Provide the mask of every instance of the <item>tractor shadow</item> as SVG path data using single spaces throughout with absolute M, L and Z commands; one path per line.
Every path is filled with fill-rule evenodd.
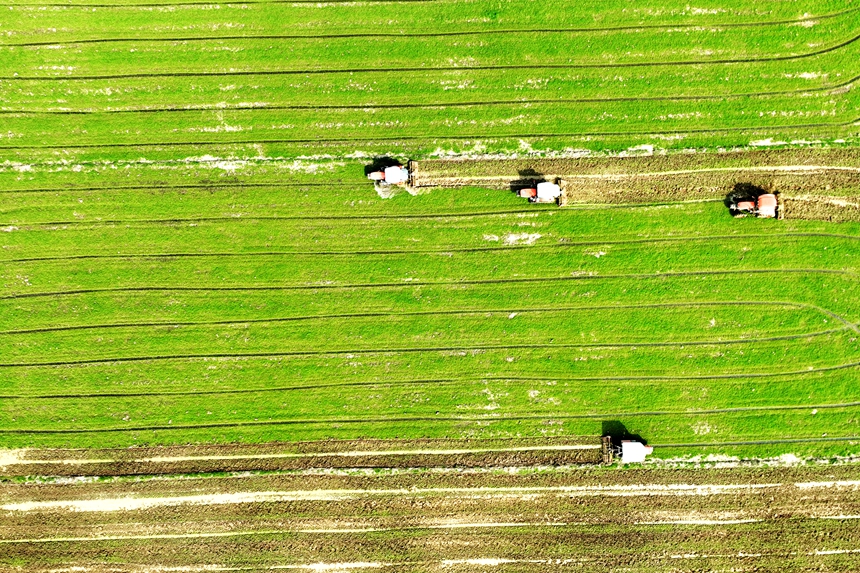
M 755 200 L 761 195 L 771 193 L 773 192 L 759 185 L 747 182 L 740 182 L 735 184 L 733 188 L 724 198 L 724 205 L 728 208 L 740 200 L 749 199 Z
M 522 189 L 533 188 L 539 183 L 546 181 L 544 175 L 530 168 L 527 169 L 518 170 L 518 179 L 510 182 L 510 191 L 518 195 Z
M 373 159 L 372 163 L 364 167 L 364 171 L 365 177 L 374 172 L 383 171 L 388 167 L 393 167 L 403 165 L 402 161 L 386 156 L 384 157 L 378 157 Z
M 624 424 L 616 420 L 611 421 L 602 421 L 602 436 L 610 436 L 612 448 L 621 448 L 621 441 L 631 440 L 640 442 L 647 445 L 647 441 L 638 434 L 631 434 L 624 425 Z

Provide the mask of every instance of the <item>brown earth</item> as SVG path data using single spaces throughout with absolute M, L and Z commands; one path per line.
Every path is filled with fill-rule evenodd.
M 783 197 L 781 201 L 784 217 L 790 219 L 803 219 L 820 220 L 834 222 L 860 221 L 860 195 L 854 198 L 842 198 L 836 197 L 814 196 Z
M 676 154 L 641 157 L 607 158 L 490 160 L 439 160 L 412 162 L 414 185 L 447 187 L 478 186 L 499 189 L 517 189 L 531 184 L 533 180 L 559 180 L 563 193 L 560 203 L 564 205 L 590 204 L 652 203 L 682 201 L 722 200 L 749 189 L 780 193 L 783 199 L 793 201 L 785 211 L 785 218 L 821 219 L 835 221 L 859 220 L 857 210 L 831 203 L 823 207 L 813 200 L 805 198 L 803 205 L 796 202 L 806 195 L 825 201 L 829 197 L 850 198 L 860 196 L 860 149 L 794 149 L 702 154 Z
M 59 476 L 100 476 L 238 471 L 272 471 L 326 468 L 495 467 L 586 464 L 601 463 L 603 453 L 600 437 L 564 437 L 566 438 L 473 440 L 465 439 L 378 440 L 337 440 L 246 445 L 213 445 L 84 450 L 54 449 L 17 450 L 0 456 L 0 476 L 52 475 Z
M 383 569 L 434 571 L 512 570 L 653 571 L 857 571 L 860 547 L 860 480 L 856 465 L 787 467 L 783 468 L 689 469 L 623 469 L 595 466 L 525 472 L 418 471 L 389 474 L 341 475 L 305 473 L 184 478 L 116 479 L 86 483 L 2 482 L 0 488 L 0 568 L 34 571 L 76 568 L 81 571 L 141 571 L 284 567 L 323 570 Z M 107 511 L 111 505 L 140 501 L 152 504 L 143 508 Z M 16 506 L 33 502 L 67 502 L 69 506 Z

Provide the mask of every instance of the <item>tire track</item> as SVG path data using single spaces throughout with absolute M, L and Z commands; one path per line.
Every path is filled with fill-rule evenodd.
M 852 86 L 860 80 L 859 75 L 843 82 L 827 86 L 792 90 L 753 92 L 717 95 L 712 94 L 629 97 L 543 99 L 521 100 L 496 100 L 480 101 L 380 104 L 371 103 L 363 104 L 337 105 L 287 104 L 221 107 L 190 107 L 134 108 L 99 110 L 20 110 L 0 109 L 0 115 L 89 115 L 102 114 L 106 115 L 140 113 L 168 113 L 241 111 L 306 110 L 341 110 L 396 109 L 452 108 L 467 107 L 488 107 L 510 105 L 562 104 L 613 103 L 647 101 L 720 101 L 734 99 L 798 95 L 823 92 L 829 92 Z
M 682 60 L 670 62 L 633 62 L 562 64 L 513 64 L 468 66 L 400 67 L 395 70 L 391 68 L 380 68 L 324 69 L 320 68 L 285 70 L 254 70 L 219 72 L 140 72 L 121 74 L 64 76 L 0 76 L 1 81 L 79 81 L 169 77 L 222 77 L 302 75 L 357 74 L 368 73 L 420 73 L 454 71 L 518 70 L 585 69 L 613 69 L 655 67 L 665 67 L 669 68 L 689 66 L 748 64 L 802 60 L 834 52 L 851 45 L 860 39 L 859 34 L 828 47 L 800 54 L 781 56 L 763 56 L 747 58 L 733 58 L 702 60 Z
M 651 178 L 708 173 L 761 172 L 771 173 L 812 174 L 831 171 L 835 172 L 860 173 L 860 167 L 824 165 L 802 165 L 772 165 L 752 166 L 718 167 L 664 171 L 636 172 L 580 173 L 558 173 L 557 176 L 569 179 L 588 179 L 605 180 Z M 429 174 L 421 174 L 422 179 L 430 180 L 431 184 L 422 186 L 430 187 L 439 185 L 437 181 L 441 182 L 471 180 L 478 182 L 491 181 L 509 181 L 517 178 L 512 175 L 481 175 L 459 176 L 447 174 L 443 175 L 434 175 L 431 170 Z M 442 185 L 448 187 L 452 185 Z
M 211 253 L 196 252 L 178 253 L 125 253 L 61 255 L 0 260 L 0 263 L 19 264 L 38 262 L 54 262 L 78 260 L 111 260 L 206 258 L 300 257 L 315 257 L 429 255 L 440 255 L 452 253 L 479 253 L 501 251 L 548 251 L 578 247 L 602 245 L 627 245 L 687 242 L 757 239 L 761 241 L 794 238 L 826 237 L 856 241 L 860 239 L 860 235 L 854 235 L 830 233 L 790 233 L 735 235 L 714 235 L 679 237 L 667 237 L 601 241 L 597 240 L 557 243 L 549 245 L 508 245 L 469 247 L 456 247 L 433 249 L 401 249 L 306 251 L 219 252 Z M 45 223 L 45 225 L 62 225 L 65 223 Z M 228 220 L 239 220 L 242 218 L 224 218 Z
M 349 137 L 302 139 L 213 140 L 192 141 L 144 142 L 111 143 L 30 145 L 0 145 L 0 150 L 94 149 L 156 147 L 208 146 L 231 145 L 350 143 L 369 143 L 409 141 L 455 141 L 540 138 L 560 138 L 603 137 L 641 135 L 647 136 L 704 133 L 735 133 L 780 130 L 791 130 L 848 127 L 860 123 L 860 117 L 851 120 L 838 122 L 823 122 L 803 124 L 787 124 L 760 126 L 701 128 L 682 130 L 615 131 L 556 133 L 542 133 L 447 135 L 416 135 L 378 136 L 371 139 L 360 137 Z
M 325 182 L 280 182 L 262 183 L 240 182 L 225 183 L 221 182 L 205 183 L 174 184 L 94 187 L 76 187 L 64 185 L 60 188 L 34 188 L 0 189 L 0 194 L 53 193 L 68 193 L 102 191 L 111 192 L 133 190 L 195 189 L 222 189 L 265 188 L 298 187 L 331 187 L 335 185 L 367 185 L 367 178 L 358 180 L 333 180 Z M 159 163 L 157 160 L 151 163 Z M 31 165 L 40 164 L 35 162 Z M 193 221 L 198 219 L 187 219 Z
M 317 418 L 270 420 L 250 420 L 230 422 L 211 422 L 199 424 L 180 424 L 116 427 L 84 428 L 38 428 L 22 429 L 0 428 L 0 435 L 32 434 L 36 435 L 93 434 L 173 430 L 192 430 L 241 427 L 364 424 L 381 424 L 431 422 L 495 422 L 536 420 L 617 419 L 646 416 L 672 416 L 723 415 L 730 412 L 718 410 L 689 410 L 667 411 L 613 412 L 590 414 L 568 414 L 553 412 L 542 414 L 516 414 L 500 416 L 399 416 L 352 418 Z M 749 445 L 763 445 L 785 443 L 860 441 L 860 436 L 819 436 L 817 437 L 725 442 L 710 442 L 679 444 L 650 444 L 656 447 L 671 448 L 707 447 Z M 860 407 L 860 402 L 852 402 L 844 405 L 834 404 L 833 409 L 850 409 Z M 805 406 L 799 405 L 784 408 L 788 410 L 807 410 L 817 407 L 813 405 Z
M 88 325 L 58 326 L 0 331 L 0 336 L 53 332 L 115 328 L 202 326 L 294 322 L 320 320 L 374 318 L 381 317 L 389 319 L 404 317 L 421 316 L 486 315 L 491 314 L 509 315 L 513 313 L 520 314 L 550 314 L 566 312 L 582 312 L 599 310 L 672 308 L 710 307 L 725 306 L 785 306 L 813 310 L 837 319 L 845 325 L 850 327 L 854 325 L 842 317 L 828 310 L 809 304 L 777 301 L 704 301 L 700 302 L 670 303 L 658 303 L 630 305 L 561 306 L 547 307 L 495 309 L 461 309 L 426 311 L 343 313 L 337 314 L 315 315 L 207 321 L 183 321 L 111 323 Z
M 777 274 L 830 275 L 857 278 L 857 273 L 849 270 L 802 268 L 786 268 L 782 269 L 734 269 L 699 271 L 679 271 L 648 273 L 618 274 L 585 274 L 551 277 L 532 277 L 493 279 L 479 279 L 382 283 L 322 284 L 252 286 L 212 286 L 208 287 L 174 286 L 142 286 L 89 288 L 10 294 L 0 296 L 0 300 L 68 296 L 91 294 L 130 292 L 247 292 L 321 290 L 336 290 L 446 286 L 513 284 L 525 284 L 587 280 L 641 280 L 686 277 Z
M 519 214 L 554 213 L 558 211 L 550 206 L 543 207 L 538 204 L 534 207 L 503 210 L 451 212 L 445 213 L 381 214 L 374 213 L 361 215 L 296 215 L 250 216 L 240 215 L 189 217 L 174 217 L 163 219 L 103 219 L 21 223 L 0 224 L 0 226 L 17 226 L 22 225 L 26 227 L 43 226 L 87 226 L 167 224 L 211 222 L 305 221 L 322 221 L 343 220 L 347 221 L 362 220 L 399 220 L 474 217 Z M 603 206 L 597 206 L 592 209 L 587 207 L 579 210 L 590 210 L 603 208 Z M 661 205 L 641 203 L 636 207 Z
M 762 445 L 769 445 L 799 443 L 834 442 L 849 441 L 856 441 L 860 442 L 860 436 L 822 437 L 800 438 L 791 438 L 767 440 L 740 441 L 726 442 L 691 443 L 687 444 L 680 443 L 676 444 L 651 444 L 655 447 L 666 448 L 710 447 L 731 446 Z
M 65 8 L 115 8 L 161 7 L 206 6 L 212 6 L 213 2 L 204 0 L 198 1 L 191 1 L 183 2 L 147 2 L 106 4 L 102 3 L 2 3 L 0 7 L 23 8 L 58 7 Z M 452 3 L 441 0 L 325 0 L 325 4 L 348 4 L 353 5 L 359 2 L 363 4 L 398 4 L 421 3 L 431 3 L 435 4 Z M 305 4 L 320 4 L 319 0 L 242 0 L 234 2 L 227 2 L 226 5 L 230 5 Z
M 532 34 L 564 34 L 601 33 L 617 31 L 696 29 L 702 28 L 703 23 L 684 23 L 680 24 L 649 24 L 600 27 L 494 29 L 433 32 L 421 32 L 335 33 L 310 35 L 304 34 L 234 35 L 179 37 L 123 37 L 76 39 L 51 41 L 0 43 L 0 47 L 27 47 L 134 42 L 186 42 L 252 40 L 284 40 L 362 38 L 419 38 Z M 794 25 L 837 18 L 857 12 L 860 8 L 856 7 L 819 16 L 806 16 L 799 18 L 768 21 L 708 23 L 707 28 L 755 28 L 786 25 Z
M 797 340 L 807 338 L 826 336 L 849 330 L 849 325 L 839 328 L 803 333 L 765 337 L 717 340 L 675 341 L 624 343 L 594 343 L 572 344 L 565 343 L 495 344 L 468 346 L 404 347 L 350 349 L 300 350 L 235 353 L 193 353 L 165 355 L 120 356 L 69 360 L 59 360 L 36 362 L 0 362 L 0 369 L 46 367 L 59 367 L 98 364 L 119 364 L 141 362 L 158 362 L 180 360 L 196 360 L 215 359 L 304 357 L 355 354 L 413 354 L 429 352 L 465 352 L 495 350 L 513 350 L 621 348 L 673 348 L 691 346 L 717 346 Z

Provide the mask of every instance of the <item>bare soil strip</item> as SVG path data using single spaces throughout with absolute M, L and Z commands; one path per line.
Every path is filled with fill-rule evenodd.
M 433 160 L 412 162 L 414 186 L 447 187 L 478 186 L 502 189 L 515 189 L 530 185 L 533 180 L 559 180 L 563 193 L 561 205 L 592 204 L 621 204 L 713 200 L 725 200 L 741 186 L 779 193 L 784 203 L 785 218 L 814 219 L 838 222 L 860 220 L 860 203 L 851 198 L 860 190 L 860 153 L 856 149 L 840 150 L 792 149 L 715 154 L 681 154 L 642 157 L 512 160 Z
M 674 470 L 591 468 L 520 473 L 505 472 L 476 474 L 419 472 L 394 475 L 268 475 L 49 483 L 0 481 L 0 567 L 42 571 L 106 571 L 105 562 L 112 571 L 160 572 L 237 570 L 241 569 L 341 571 L 386 568 L 410 571 L 462 571 L 501 567 L 519 571 L 544 571 L 571 567 L 594 573 L 622 568 L 636 573 L 728 569 L 854 571 L 860 540 L 856 519 L 860 512 L 860 487 L 855 466 L 818 465 L 786 468 Z
M 52 475 L 111 475 L 263 470 L 296 470 L 313 468 L 412 467 L 502 467 L 530 465 L 564 465 L 582 463 L 600 463 L 603 455 L 603 445 L 599 437 L 572 437 L 565 438 L 473 440 L 357 440 L 281 443 L 253 445 L 200 446 L 188 447 L 184 446 L 95 450 L 0 450 L 0 475 L 30 475 L 37 473 Z

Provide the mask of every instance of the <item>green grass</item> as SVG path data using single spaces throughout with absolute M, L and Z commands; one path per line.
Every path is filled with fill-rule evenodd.
M 858 440 L 732 445 L 736 442 L 827 439 L 858 436 L 858 224 L 731 219 L 720 201 L 681 205 L 561 209 L 531 206 L 502 191 L 468 188 L 381 200 L 363 178 L 362 166 L 375 154 L 418 159 L 466 151 L 491 154 L 582 150 L 616 153 L 644 143 L 668 150 L 745 147 L 756 139 L 850 147 L 858 138 L 857 2 L 696 4 L 664 0 L 646 9 L 621 2 L 595 3 L 559 12 L 556 4 L 513 1 L 397 4 L 383 16 L 366 6 L 257 4 L 244 6 L 151 8 L 12 7 L 0 53 L 0 262 L 0 446 L 89 446 L 370 437 L 565 435 L 601 433 L 602 422 L 616 420 L 664 448 L 657 455 L 834 455 L 858 452 Z M 346 35 L 371 31 L 393 34 L 379 37 L 251 38 L 247 36 Z M 717 167 L 744 163 L 743 156 L 713 154 L 706 162 Z M 492 32 L 546 28 L 549 21 L 563 32 Z M 856 167 L 853 157 L 831 160 Z

